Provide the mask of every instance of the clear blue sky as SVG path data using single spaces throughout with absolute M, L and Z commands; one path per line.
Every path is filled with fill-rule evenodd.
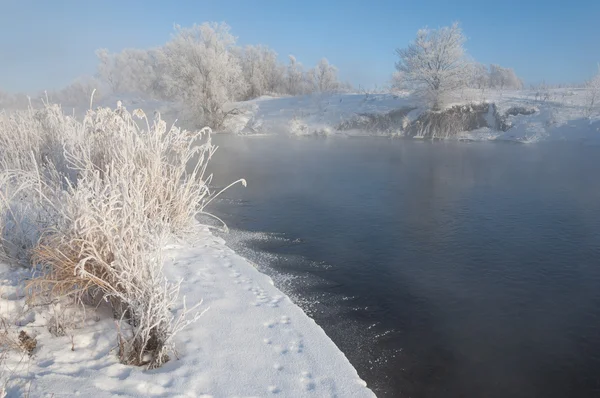
M 462 1 L 448 0 L 428 1 L 370 0 L 358 1 L 304 0 L 188 1 L 78 0 L 0 0 L 0 91 L 31 91 L 59 88 L 79 76 L 93 74 L 95 70 L 95 49 L 103 47 L 115 52 L 128 47 L 146 48 L 161 45 L 169 39 L 174 23 L 186 26 L 207 21 L 228 22 L 241 44 L 265 44 L 276 50 L 282 59 L 292 53 L 305 65 L 311 66 L 324 56 L 340 69 L 341 78 L 355 84 L 370 86 L 386 84 L 394 68 L 394 48 L 405 46 L 422 26 L 437 27 L 460 21 L 468 40 L 466 46 L 472 57 L 483 63 L 496 63 L 511 67 L 528 83 L 544 81 L 551 83 L 583 81 L 592 75 L 600 58 L 600 0 L 580 0 Z

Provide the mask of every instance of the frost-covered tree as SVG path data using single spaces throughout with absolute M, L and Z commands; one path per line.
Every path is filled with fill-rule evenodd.
M 285 65 L 277 60 L 276 52 L 265 46 L 247 46 L 243 49 L 236 47 L 236 39 L 226 24 L 206 23 L 188 28 L 177 27 L 170 41 L 162 47 L 148 50 L 126 49 L 118 53 L 111 53 L 104 48 L 97 51 L 98 60 L 97 75 L 114 93 L 141 93 L 156 98 L 182 102 L 195 112 L 191 115 L 199 122 L 204 122 L 218 128 L 226 115 L 223 109 L 227 102 L 254 98 L 268 93 L 298 95 L 319 91 L 333 91 L 342 87 L 337 78 L 337 69 L 324 59 L 313 69 L 306 71 L 294 56 L 289 55 L 289 63 Z
M 586 87 L 587 91 L 586 96 L 586 112 L 588 117 L 591 117 L 600 107 L 600 65 L 599 65 L 597 74 L 591 79 L 586 83 Z
M 464 87 L 467 83 L 465 78 L 468 74 L 468 66 L 463 45 L 466 40 L 457 22 L 451 26 L 433 30 L 425 28 L 418 31 L 415 41 L 405 48 L 400 48 L 396 50 L 399 60 L 396 64 L 396 68 L 399 73 L 397 77 L 401 79 L 404 85 L 414 89 L 426 99 L 435 110 L 441 107 L 444 95 L 449 92 Z
M 92 99 L 92 93 L 94 93 L 94 99 L 99 100 L 103 94 L 103 90 L 102 83 L 96 79 L 91 77 L 83 77 L 74 81 L 62 89 L 38 94 L 38 98 L 46 98 L 50 101 L 60 104 L 62 106 L 69 106 L 78 107 L 81 109 L 87 109 Z
M 506 89 L 521 89 L 523 86 L 522 81 L 518 78 L 513 69 L 509 68 L 506 68 L 496 64 L 490 64 L 490 85 L 495 88 Z
M 336 91 L 340 85 L 338 81 L 337 74 L 337 68 L 334 66 L 329 64 L 328 60 L 326 58 L 322 58 L 319 62 L 315 68 L 313 73 L 316 87 L 315 88 L 320 92 L 329 92 Z
M 490 86 L 490 78 L 489 74 L 488 69 L 484 64 L 474 62 L 474 63 L 470 64 L 470 68 L 469 79 L 470 77 L 469 85 L 470 87 L 482 90 Z
M 293 55 L 289 55 L 289 63 L 286 69 L 286 74 L 285 78 L 286 82 L 286 90 L 288 94 L 294 95 L 298 95 L 303 93 L 304 72 L 302 64 L 299 63 Z
M 231 34 L 229 26 L 223 23 L 206 23 L 188 28 L 176 27 L 176 31 L 171 41 L 166 44 L 163 49 L 170 84 L 166 89 L 168 94 L 184 102 L 196 115 L 202 122 L 214 128 L 220 128 L 227 114 L 224 109 L 226 103 L 241 98 L 246 91 L 246 87 L 240 63 L 233 50 L 237 39 Z
M 277 54 L 272 50 L 265 46 L 256 46 L 250 45 L 245 47 L 240 57 L 240 60 L 244 76 L 248 87 L 247 98 L 254 98 L 265 94 L 269 92 L 275 92 L 281 85 L 283 77 L 283 70 L 277 61 Z
M 100 79 L 108 83 L 111 89 L 115 93 L 142 93 L 149 94 L 154 92 L 156 88 L 158 76 L 156 68 L 156 50 L 126 49 L 118 53 L 111 53 L 105 49 L 101 49 L 96 52 L 99 62 L 97 70 L 97 74 Z

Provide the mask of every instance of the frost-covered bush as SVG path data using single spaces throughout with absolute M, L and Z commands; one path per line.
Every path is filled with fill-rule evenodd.
M 42 274 L 29 285 L 33 290 L 54 297 L 74 296 L 79 302 L 85 302 L 86 296 L 98 296 L 111 303 L 116 317 L 121 330 L 120 356 L 123 363 L 156 367 L 168 360 L 168 351 L 172 349 L 172 336 L 178 326 L 173 322 L 174 316 L 169 310 L 178 298 L 179 284 L 168 282 L 162 271 L 161 247 L 166 236 L 167 227 L 162 220 L 149 217 L 147 207 L 153 200 L 145 200 L 147 179 L 143 177 L 131 179 L 131 171 L 118 167 L 109 167 L 103 172 L 90 170 L 78 180 L 77 185 L 69 188 L 59 209 L 60 216 L 56 225 L 46 230 L 34 252 L 34 262 Z
M 195 218 L 214 197 L 207 186 L 212 176 L 205 176 L 207 163 L 217 148 L 211 143 L 209 128 L 193 133 L 174 127 L 168 128 L 158 114 L 151 123 L 140 110 L 129 113 L 124 107 L 91 109 L 82 122 L 65 115 L 57 105 L 46 105 L 43 110 L 0 115 L 0 221 L 4 257 L 24 261 L 31 259 L 37 274 L 29 286 L 32 297 L 60 298 L 71 297 L 82 304 L 91 298 L 106 300 L 112 306 L 120 331 L 120 358 L 125 363 L 155 367 L 164 363 L 173 347 L 172 337 L 189 322 L 194 321 L 199 315 L 175 317 L 170 310 L 178 297 L 179 284 L 167 281 L 162 271 L 161 246 L 172 234 L 181 236 L 194 231 Z

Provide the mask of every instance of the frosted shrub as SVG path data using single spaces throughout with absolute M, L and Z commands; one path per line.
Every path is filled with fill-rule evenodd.
M 47 105 L 39 110 L 18 111 L 13 113 L 0 113 L 0 170 L 37 171 L 38 165 L 45 166 L 50 164 L 64 174 L 68 174 L 63 154 L 63 147 L 66 143 L 73 144 L 84 138 L 81 132 L 81 124 L 75 118 L 65 115 L 59 105 Z
M 106 108 L 94 112 L 90 111 L 84 121 L 86 141 L 66 155 L 80 175 L 98 170 L 102 175 L 110 166 L 116 167 L 130 174 L 122 177 L 124 181 L 143 180 L 144 184 L 141 194 L 147 206 L 145 210 L 147 216 L 164 222 L 173 234 L 180 235 L 187 234 L 193 231 L 196 215 L 203 212 L 204 205 L 208 204 L 210 192 L 207 184 L 211 181 L 213 175 L 205 176 L 206 168 L 210 159 L 217 149 L 211 142 L 210 129 L 206 128 L 196 132 L 182 130 L 174 126 L 168 128 L 158 114 L 151 124 L 141 110 L 134 111 L 134 115 L 144 121 L 145 129 L 140 127 L 131 114 L 122 107 L 113 110 Z
M 144 200 L 146 179 L 142 177 L 128 181 L 131 176 L 130 170 L 109 167 L 104 173 L 96 172 L 89 173 L 80 178 L 77 186 L 70 188 L 61 209 L 60 223 L 45 233 L 34 252 L 34 261 L 41 266 L 42 275 L 33 281 L 31 286 L 54 297 L 72 296 L 80 302 L 91 296 L 101 297 L 112 305 L 116 317 L 129 327 L 120 334 L 120 357 L 124 363 L 154 367 L 159 366 L 168 359 L 167 352 L 172 349 L 173 317 L 169 309 L 178 298 L 179 285 L 168 282 L 162 272 L 161 246 L 166 238 L 166 226 L 161 220 L 147 217 L 147 204 Z
M 5 236 L 24 227 L 31 229 L 14 236 L 29 237 L 36 276 L 28 286 L 34 297 L 58 298 L 69 297 L 80 303 L 103 300 L 112 306 L 119 330 L 119 356 L 123 363 L 156 367 L 168 360 L 168 354 L 173 348 L 173 336 L 183 327 L 197 319 L 201 313 L 188 317 L 186 308 L 176 319 L 171 311 L 179 295 L 179 284 L 169 282 L 164 275 L 161 247 L 170 236 L 192 233 L 196 222 L 195 218 L 214 197 L 207 186 L 213 175 L 205 176 L 206 167 L 216 148 L 211 142 L 210 129 L 190 132 L 174 127 L 168 128 L 158 114 L 151 123 L 142 111 L 129 112 L 119 105 L 115 110 L 103 108 L 88 112 L 82 123 L 63 114 L 57 106 L 48 105 L 42 110 L 3 116 L 0 120 L 0 142 L 5 143 L 0 164 L 0 228 Z M 29 253 L 17 238 L 1 241 L 7 258 L 29 258 Z

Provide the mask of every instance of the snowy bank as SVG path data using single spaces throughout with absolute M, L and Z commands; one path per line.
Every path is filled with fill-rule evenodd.
M 265 97 L 231 105 L 243 111 L 226 125 L 225 131 L 238 134 L 277 134 L 300 135 L 382 135 L 421 138 L 463 139 L 472 140 L 505 140 L 525 143 L 552 140 L 598 141 L 600 137 L 600 115 L 598 111 L 591 114 L 586 105 L 586 89 L 554 89 L 542 94 L 529 90 L 487 90 L 466 90 L 455 93 L 444 110 L 437 112 L 427 112 L 409 94 L 317 94 L 295 97 Z M 431 126 L 438 128 L 441 122 L 443 129 L 433 134 Z M 428 127 L 423 129 L 424 120 Z
M 10 397 L 25 396 L 40 397 L 83 396 L 106 397 L 114 396 L 139 397 L 179 396 L 184 397 L 280 396 L 295 397 L 374 397 L 344 355 L 326 335 L 323 330 L 286 296 L 274 286 L 270 278 L 256 270 L 250 263 L 225 246 L 224 241 L 204 229 L 193 246 L 170 245 L 165 250 L 165 272 L 170 280 L 183 279 L 181 294 L 191 303 L 204 299 L 202 307 L 208 310 L 198 322 L 183 330 L 175 339 L 179 357 L 154 370 L 122 365 L 117 356 L 117 332 L 111 314 L 99 310 L 88 314 L 86 325 L 73 325 L 65 337 L 52 336 L 48 327 L 56 321 L 55 314 L 42 307 L 27 308 L 21 281 L 28 276 L 28 272 L 2 265 L 2 294 L 0 303 L 3 319 L 12 322 L 11 328 L 22 330 L 37 339 L 37 347 L 30 358 L 24 353 L 11 352 L 6 358 L 4 380 L 8 379 L 7 392 Z

